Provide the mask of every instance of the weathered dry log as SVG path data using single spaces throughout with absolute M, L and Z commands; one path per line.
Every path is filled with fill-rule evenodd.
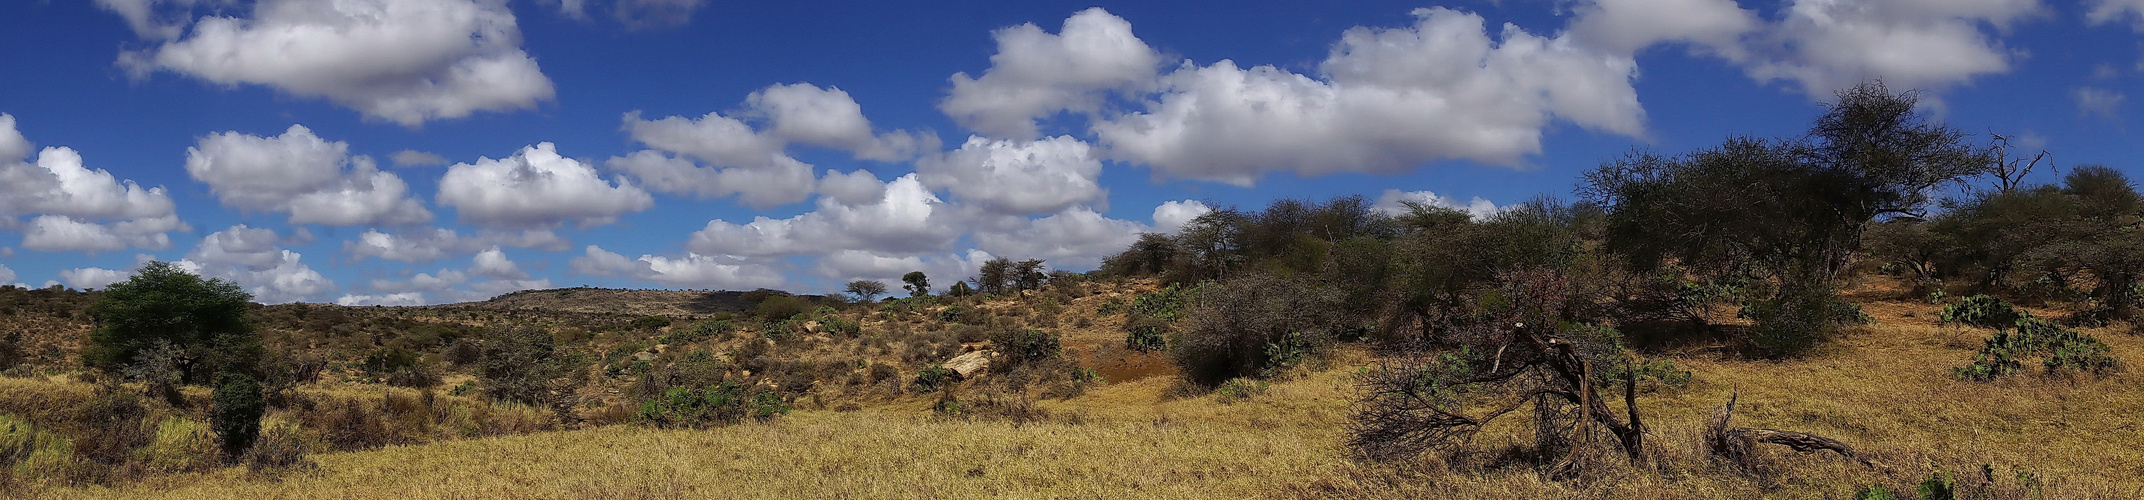
M 1750 466 L 1748 461 L 1756 444 L 1763 443 L 1783 445 L 1802 453 L 1811 453 L 1828 450 L 1872 468 L 1883 468 L 1880 464 L 1858 452 L 1849 445 L 1835 439 L 1799 432 L 1729 426 L 1735 404 L 1739 396 L 1738 391 L 1726 405 L 1715 411 L 1708 421 L 1705 438 L 1709 451 L 1713 454 L 1731 461 L 1746 469 Z

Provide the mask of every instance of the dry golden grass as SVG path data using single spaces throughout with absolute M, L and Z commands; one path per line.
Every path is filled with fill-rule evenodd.
M 1214 498 L 1319 497 L 1584 498 L 1848 498 L 1866 484 L 1908 486 L 1941 470 L 1968 484 L 1980 481 L 1986 464 L 2009 494 L 2025 491 L 2019 472 L 2032 475 L 2043 498 L 2144 498 L 2144 437 L 2137 428 L 2144 401 L 2139 368 L 2102 378 L 2017 377 L 1989 384 L 1957 381 L 1950 370 L 1967 362 L 1985 333 L 1933 324 L 1935 306 L 1860 295 L 1865 311 L 1878 319 L 1805 358 L 1781 362 L 1742 360 L 1716 348 L 1692 347 L 1672 357 L 1695 375 L 1690 386 L 1640 398 L 1651 433 L 1653 465 L 1641 467 L 1615 460 L 1586 480 L 1554 481 L 1508 455 L 1523 433 L 1516 419 L 1483 431 L 1467 452 L 1397 465 L 1352 461 L 1342 447 L 1353 373 L 1372 358 L 1360 350 L 1345 350 L 1250 398 L 1226 404 L 1214 395 L 1187 395 L 1172 375 L 1098 385 L 1073 398 L 1038 402 L 1052 416 L 1044 422 L 937 419 L 929 411 L 933 396 L 908 396 L 856 412 L 803 411 L 769 422 L 700 431 L 665 431 L 622 426 L 465 440 L 316 455 L 316 471 L 265 478 L 237 468 L 164 476 L 114 487 L 88 486 L 30 492 L 49 498 L 622 498 L 685 497 L 764 498 L 1067 497 Z M 1703 419 L 1739 390 L 1736 425 L 1802 431 L 1838 438 L 1875 457 L 1885 468 L 1873 470 L 1828 454 L 1806 456 L 1770 449 L 1751 473 L 1705 459 L 1697 444 Z M 1067 328 L 1066 343 L 1091 355 L 1122 339 L 1107 318 L 1089 317 L 1089 327 Z M 2092 331 L 2131 364 L 2144 363 L 2144 338 L 2107 329 Z M 61 381 L 0 379 L 0 391 L 79 391 Z M 1063 322 L 1091 312 L 1099 294 L 1067 303 Z M 364 394 L 353 388 L 328 390 L 351 398 Z

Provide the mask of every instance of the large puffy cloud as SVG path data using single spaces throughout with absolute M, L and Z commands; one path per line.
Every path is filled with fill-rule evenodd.
M 427 230 L 414 230 L 395 233 L 368 230 L 356 239 L 345 243 L 344 252 L 358 259 L 371 258 L 404 262 L 427 262 L 448 256 L 474 253 L 490 247 L 512 247 L 559 251 L 570 248 L 569 242 L 550 231 L 534 230 L 515 232 L 484 231 L 467 237 L 452 229 L 432 228 Z
M 960 200 L 996 213 L 1015 214 L 1053 213 L 1078 205 L 1095 203 L 1107 195 L 1097 181 L 1103 166 L 1089 145 L 1072 137 L 1061 136 L 1032 142 L 1020 142 L 972 137 L 960 148 L 935 159 L 919 162 L 917 167 L 923 181 L 934 188 L 947 189 Z
M 27 229 L 23 248 L 41 251 L 110 251 L 130 246 L 149 249 L 163 249 L 171 246 L 167 232 L 191 230 L 175 216 L 175 205 L 162 187 L 144 188 L 129 180 L 121 181 L 104 169 L 87 169 L 79 152 L 65 147 L 48 147 L 39 152 L 34 164 L 23 159 L 34 146 L 21 134 L 12 115 L 0 114 L 0 222 L 0 228 L 13 226 L 16 215 L 37 215 Z
M 866 205 L 848 205 L 829 198 L 822 198 L 816 211 L 785 219 L 762 217 L 741 225 L 722 220 L 713 220 L 690 237 L 687 248 L 701 254 L 755 257 L 816 254 L 845 249 L 869 250 L 887 252 L 918 252 L 944 250 L 961 234 L 961 215 L 931 192 L 914 174 L 895 179 L 884 187 L 882 200 Z
M 473 258 L 469 274 L 480 277 L 502 280 L 525 280 L 530 277 L 497 246 L 478 253 Z
M 517 227 L 551 227 L 570 220 L 586 225 L 608 224 L 622 214 L 647 210 L 654 203 L 648 193 L 624 180 L 613 183 L 602 178 L 594 168 L 577 160 L 560 156 L 551 142 L 523 148 L 513 156 L 501 159 L 480 158 L 477 162 L 452 165 L 440 181 L 437 199 L 440 204 L 456 207 L 460 221 L 485 225 Z
M 703 198 L 719 198 L 735 196 L 737 201 L 752 207 L 770 207 L 804 201 L 817 187 L 812 166 L 784 155 L 771 156 L 768 163 L 755 167 L 713 168 L 699 166 L 688 160 L 653 150 L 641 150 L 624 157 L 614 157 L 607 162 L 610 168 L 628 173 L 656 191 L 677 194 L 689 194 Z
M 13 283 L 16 281 L 17 277 L 16 273 L 4 265 L 0 265 L 0 283 Z
M 787 149 L 792 144 L 815 145 L 848 152 L 858 159 L 898 162 L 939 146 L 935 136 L 896 131 L 875 135 L 857 103 L 843 90 L 800 83 L 770 86 L 746 97 L 747 110 L 731 116 L 713 112 L 698 118 L 673 116 L 652 120 L 642 119 L 638 111 L 625 114 L 623 128 L 637 141 L 651 148 L 608 160 L 608 167 L 629 173 L 656 191 L 710 198 L 735 196 L 747 206 L 767 207 L 803 201 L 815 190 L 814 167 L 788 156 Z M 762 122 L 757 128 L 746 119 Z
M 2020 20 L 2039 15 L 2043 9 L 2038 0 L 1871 0 L 1856 2 L 1829 0 L 1795 0 L 1747 46 L 1745 54 L 1730 54 L 1730 58 L 1743 64 L 1753 79 L 1791 81 L 1813 97 L 1828 99 L 1832 91 L 1879 78 L 1896 88 L 1935 89 L 1960 83 L 1976 76 L 2007 72 L 2013 60 L 2023 55 L 1990 38 L 1983 27 L 2002 29 Z
M 1135 222 L 1108 218 L 1087 208 L 1074 208 L 1051 216 L 1026 221 L 1018 229 L 1002 232 L 979 232 L 973 235 L 980 248 L 993 254 L 1016 259 L 1040 258 L 1057 267 L 1093 267 L 1104 257 L 1121 251 L 1137 240 L 1139 233 L 1151 231 L 1151 227 Z
M 590 276 L 621 277 L 655 282 L 670 286 L 724 289 L 749 289 L 781 286 L 785 281 L 781 275 L 770 267 L 752 263 L 737 257 L 688 253 L 679 257 L 643 255 L 636 259 L 605 250 L 594 244 L 584 248 L 584 255 L 571 260 L 569 264 L 574 272 Z
M 1067 18 L 1059 34 L 1049 34 L 1031 23 L 1002 29 L 994 34 L 998 47 L 990 68 L 978 79 L 959 72 L 951 78 L 953 88 L 939 108 L 965 127 L 997 137 L 1029 139 L 1039 136 L 1036 120 L 1064 110 L 1097 112 L 1103 97 L 1098 91 L 1118 90 L 1133 91 L 1151 88 L 1161 56 L 1132 33 L 1130 23 L 1099 8 L 1091 8 Z
M 398 176 L 378 169 L 372 158 L 347 155 L 348 143 L 326 141 L 300 125 L 293 125 L 282 134 L 274 137 L 259 137 L 231 131 L 207 136 L 188 149 L 187 172 L 194 178 L 207 184 L 223 203 L 237 208 L 286 212 L 293 224 L 361 225 L 408 224 L 428 222 L 433 215 L 418 201 L 409 197 L 407 184 Z
M 1181 230 L 1183 226 L 1192 220 L 1211 212 L 1211 208 L 1203 203 L 1195 200 L 1183 200 L 1179 201 L 1167 201 L 1157 206 L 1153 211 L 1154 231 L 1166 234 L 1173 234 Z
M 1250 185 L 1266 172 L 1283 170 L 1309 176 L 1341 172 L 1398 172 L 1430 160 L 1463 158 L 1510 165 L 1539 150 L 1542 130 L 1553 116 L 1593 129 L 1629 135 L 1643 133 L 1643 113 L 1631 84 L 1636 68 L 1632 57 L 1580 46 L 1566 35 L 1548 39 L 1509 25 L 1492 41 L 1481 16 L 1440 8 L 1416 9 L 1416 25 L 1392 29 L 1355 28 L 1348 30 L 1321 65 L 1322 79 L 1267 66 L 1240 68 L 1229 60 L 1203 67 L 1186 65 L 1161 79 L 1162 93 L 1145 104 L 1145 110 L 1094 122 L 1094 133 L 1115 157 L 1144 163 L 1172 176 Z
M 463 117 L 477 111 L 501 111 L 530 108 L 555 96 L 554 86 L 522 48 L 515 17 L 501 0 L 271 0 L 254 3 L 249 17 L 206 16 L 193 23 L 185 36 L 121 55 L 120 64 L 141 77 L 156 70 L 169 70 L 223 85 L 260 84 L 301 96 L 322 97 L 370 116 L 414 127 L 428 120 Z M 146 37 L 160 38 L 173 31 L 148 14 L 156 5 L 189 7 L 194 1 L 100 0 L 100 4 L 121 14 Z
M 289 242 L 270 229 L 238 225 L 206 236 L 184 259 L 173 264 L 206 277 L 227 279 L 249 288 L 256 300 L 265 303 L 281 303 L 305 300 L 333 290 L 337 287 L 332 281 L 302 262 L 302 254 L 280 247 Z

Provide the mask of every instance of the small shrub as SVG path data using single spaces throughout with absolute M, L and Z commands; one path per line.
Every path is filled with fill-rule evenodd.
M 136 457 L 152 470 L 163 472 L 190 472 L 204 470 L 214 465 L 218 456 L 219 442 L 208 426 L 182 416 L 168 417 L 158 424 L 155 436 L 148 446 L 136 451 Z
M 1144 317 L 1138 317 L 1126 320 L 1125 327 L 1127 334 L 1125 344 L 1126 348 L 1132 350 L 1140 352 L 1148 352 L 1163 351 L 1167 349 L 1166 333 L 1167 323 L 1157 319 Z
M 278 419 L 269 419 L 263 423 L 260 436 L 252 447 L 241 459 L 251 471 L 260 472 L 310 468 L 314 465 L 308 457 L 310 446 L 304 438 L 298 425 L 289 421 Z
M 919 372 L 913 383 L 917 392 L 930 392 L 943 387 L 954 380 L 955 373 L 939 365 L 934 364 Z
M 957 304 L 948 307 L 940 311 L 937 316 L 940 321 L 951 323 L 964 323 L 967 318 L 967 308 Z
M 706 321 L 696 324 L 691 328 L 665 335 L 659 338 L 658 343 L 674 345 L 697 342 L 711 338 L 726 337 L 735 331 L 735 327 L 728 319 Z
M 1217 401 L 1225 405 L 1245 401 L 1267 392 L 1270 387 L 1269 383 L 1262 381 L 1245 378 L 1234 378 L 1225 382 L 1214 390 L 1214 394 Z
M 991 338 L 993 346 L 1003 355 L 999 360 L 1009 366 L 1015 366 L 1030 362 L 1054 358 L 1062 353 L 1060 337 L 1057 333 L 1031 329 L 1008 329 L 994 333 Z
M 808 305 L 796 297 L 783 295 L 769 297 L 757 305 L 755 311 L 756 315 L 768 322 L 782 321 L 805 313 L 808 309 Z
M 831 316 L 827 316 L 819 320 L 823 331 L 830 334 L 853 338 L 861 335 L 861 326 L 859 322 Z
M 219 381 L 212 395 L 213 404 L 211 422 L 222 449 L 228 457 L 238 457 L 253 444 L 260 432 L 260 421 L 265 411 L 265 403 L 261 386 L 249 376 L 232 372 L 225 372 L 219 376 Z
M 1747 340 L 1754 354 L 1764 357 L 1788 357 L 1802 354 L 1832 336 L 1841 326 L 1868 322 L 1868 318 L 1860 311 L 1859 306 L 1839 299 L 1834 291 L 1819 287 L 1784 291 L 1773 297 L 1751 301 L 1738 312 L 1738 316 L 1754 321 Z
M 673 322 L 669 317 L 657 315 L 638 317 L 631 321 L 631 327 L 638 330 L 654 330 L 669 326 Z
M 789 412 L 789 405 L 777 394 L 730 381 L 726 381 L 718 385 L 700 388 L 672 387 L 659 397 L 643 402 L 633 419 L 641 424 L 667 428 L 685 427 L 694 428 L 734 424 L 749 420 L 764 421 Z
M 1980 328 L 2006 328 L 2014 324 L 2025 315 L 2004 300 L 1986 295 L 1974 295 L 1963 300 L 1946 306 L 1939 311 L 1938 318 L 1942 323 L 1960 324 Z
M 2043 357 L 2042 364 L 2049 374 L 2071 371 L 2101 374 L 2120 369 L 2122 362 L 2112 354 L 2110 347 L 2098 339 L 2027 314 L 2016 320 L 2013 329 L 1999 330 L 1985 341 L 1981 350 L 1976 353 L 1971 364 L 1953 370 L 1960 378 L 1976 381 L 1988 381 L 2023 371 L 2025 357 Z

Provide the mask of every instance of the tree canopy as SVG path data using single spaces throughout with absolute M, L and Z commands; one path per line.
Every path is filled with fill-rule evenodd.
M 108 287 L 88 311 L 96 325 L 82 354 L 85 365 L 111 373 L 138 361 L 141 353 L 165 343 L 184 352 L 176 361 L 185 381 L 204 382 L 216 372 L 227 370 L 250 371 L 261 350 L 257 335 L 246 315 L 252 296 L 233 282 L 219 279 L 205 280 L 170 263 L 153 261 L 145 265 L 130 279 Z

